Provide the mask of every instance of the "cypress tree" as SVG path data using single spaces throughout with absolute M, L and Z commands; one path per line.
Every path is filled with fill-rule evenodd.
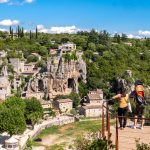
M 30 41 L 32 38 L 32 33 L 30 29 Z
M 13 40 L 13 29 L 11 29 L 11 37 Z
M 20 36 L 20 28 L 19 24 L 17 29 L 18 39 Z
M 9 32 L 11 36 L 12 33 L 12 29 L 10 25 Z
M 24 30 L 23 26 L 20 30 L 21 34 L 21 37 L 24 37 Z
M 10 25 L 10 29 L 9 30 L 11 38 L 13 38 L 13 30 L 11 26 Z
M 38 37 L 38 30 L 36 25 L 36 40 Z

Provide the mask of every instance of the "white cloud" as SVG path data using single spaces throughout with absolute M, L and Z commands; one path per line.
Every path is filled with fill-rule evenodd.
M 38 30 L 39 32 L 48 33 L 55 33 L 59 34 L 60 33 L 67 33 L 71 34 L 76 33 L 79 31 L 81 31 L 81 29 L 80 29 L 73 25 L 73 26 L 58 27 L 55 27 L 45 28 L 44 25 L 37 25 Z
M 21 23 L 17 20 L 6 19 L 1 21 L 0 20 L 0 25 L 3 26 L 12 26 L 19 25 Z
M 134 38 L 139 39 L 143 38 L 141 36 L 132 34 L 128 34 L 127 37 L 131 39 Z
M 132 34 L 128 34 L 127 37 L 130 38 L 134 38 L 134 35 Z
M 5 3 L 9 2 L 9 0 L 0 0 L 0 3 Z
M 4 31 L 2 32 L 9 31 L 7 29 L 1 28 L 0 27 L 0 31 Z
M 5 3 L 9 5 L 13 5 L 20 6 L 26 3 L 30 4 L 31 3 L 35 1 L 36 0 L 0 0 L 0 3 Z
M 31 3 L 35 0 L 25 0 L 25 3 Z
M 145 31 L 140 30 L 139 29 L 138 34 L 142 36 L 150 37 L 150 31 Z

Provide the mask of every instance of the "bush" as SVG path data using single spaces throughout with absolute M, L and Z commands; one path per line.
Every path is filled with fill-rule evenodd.
M 140 139 L 137 139 L 136 142 L 136 150 L 150 150 L 150 143 L 148 144 L 141 142 L 143 143 L 140 143 Z
M 107 140 L 106 138 L 101 138 L 103 137 L 98 138 L 98 133 L 96 132 L 94 133 L 90 133 L 87 138 L 80 137 L 75 140 L 75 145 L 76 149 L 81 150 L 110 150 L 115 148 L 115 145 L 113 145 L 111 140 Z

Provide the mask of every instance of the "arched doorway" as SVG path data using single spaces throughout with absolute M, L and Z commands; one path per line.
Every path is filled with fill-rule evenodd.
M 70 88 L 74 89 L 74 79 L 73 78 L 69 78 L 68 81 L 68 88 Z
M 38 82 L 38 89 L 39 91 L 43 91 L 44 89 L 43 79 L 42 81 L 41 78 Z

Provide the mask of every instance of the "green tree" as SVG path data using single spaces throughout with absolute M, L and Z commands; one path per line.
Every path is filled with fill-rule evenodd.
M 104 30 L 100 32 L 99 35 L 99 44 L 105 45 L 109 45 L 110 41 L 110 34 L 105 30 Z
M 79 91 L 80 97 L 82 97 L 86 96 L 88 92 L 88 88 L 86 84 L 85 83 L 81 81 L 80 83 L 79 81 Z
M 9 108 L 5 108 L 4 106 L 4 108 L 0 110 L 0 132 L 4 132 L 4 131 L 9 133 L 11 137 L 13 135 L 21 134 L 25 131 L 26 127 L 26 125 L 25 120 L 23 112 L 19 109 L 15 107 L 10 109 Z
M 92 51 L 96 51 L 96 45 L 94 43 L 90 42 L 89 44 L 88 42 L 88 47 L 86 48 Z
M 36 25 L 36 31 L 35 35 L 36 33 L 35 37 L 37 40 L 38 36 L 38 29 Z
M 93 43 L 98 44 L 99 42 L 99 36 L 98 32 L 96 32 L 93 28 L 89 34 L 88 41 L 88 43 Z
M 114 36 L 114 42 L 119 43 L 121 42 L 121 38 L 119 34 L 116 33 Z
M 121 40 L 124 42 L 126 42 L 128 39 L 127 35 L 123 33 L 122 32 Z
M 69 39 L 68 37 L 64 37 L 62 38 L 61 39 L 61 43 L 66 43 L 70 40 Z
M 18 97 L 11 97 L 7 99 L 3 104 L 6 108 L 11 109 L 16 107 L 17 108 L 21 110 L 21 112 L 22 110 L 24 114 L 26 106 L 26 105 L 23 99 L 22 99 Z
M 78 94 L 74 92 L 72 92 L 69 96 L 69 97 L 73 102 L 73 107 L 76 108 L 77 108 L 80 102 L 80 98 Z
M 38 57 L 33 55 L 29 55 L 27 58 L 27 63 L 33 62 L 37 62 L 38 61 Z
M 43 109 L 39 101 L 35 98 L 30 98 L 32 99 L 25 99 L 26 106 L 25 111 L 25 118 L 27 123 L 31 123 L 33 127 L 38 121 L 38 120 L 42 118 L 43 116 Z

